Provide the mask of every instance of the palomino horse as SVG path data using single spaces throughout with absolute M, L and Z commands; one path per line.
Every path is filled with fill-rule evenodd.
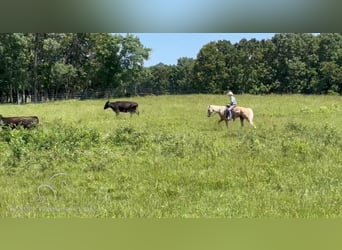
M 249 122 L 252 127 L 256 128 L 256 127 L 253 122 L 253 120 L 254 114 L 252 109 L 238 106 L 236 106 L 232 111 L 232 119 L 235 120 L 236 118 L 240 118 L 241 126 L 243 126 L 244 119 L 245 119 Z M 228 119 L 226 118 L 227 106 L 209 105 L 208 108 L 208 117 L 210 117 L 212 113 L 218 113 L 221 119 L 217 122 L 219 123 L 223 121 L 225 121 L 227 128 L 228 126 Z

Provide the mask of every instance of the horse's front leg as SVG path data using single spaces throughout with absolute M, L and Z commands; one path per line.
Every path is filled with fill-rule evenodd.
M 227 128 L 228 126 L 228 120 L 223 117 L 219 117 L 221 118 L 218 122 L 218 124 L 222 122 L 223 121 L 225 121 Z
M 223 121 L 225 120 L 221 118 L 218 122 L 218 124 L 222 122 Z
M 240 117 L 241 128 L 242 127 L 244 126 L 244 118 Z
M 225 121 L 226 127 L 228 127 L 228 119 L 225 117 L 221 117 L 220 123 L 221 121 Z

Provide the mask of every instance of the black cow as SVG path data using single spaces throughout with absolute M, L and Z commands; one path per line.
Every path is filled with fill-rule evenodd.
M 135 114 L 139 115 L 138 107 L 138 103 L 129 101 L 119 101 L 113 102 L 107 101 L 105 104 L 104 109 L 111 108 L 118 116 L 120 112 L 128 113 L 126 112 L 128 112 L 132 115 L 133 113 L 137 113 Z
M 37 116 L 27 116 L 9 117 L 3 117 L 1 114 L 0 117 L 0 125 L 2 126 L 6 126 L 11 128 L 14 129 L 14 128 L 22 126 L 24 128 L 30 128 L 36 126 L 38 123 L 39 125 L 39 120 Z

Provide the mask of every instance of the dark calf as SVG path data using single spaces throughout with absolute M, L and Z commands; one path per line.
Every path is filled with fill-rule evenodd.
M 128 112 L 132 115 L 133 113 L 137 113 L 135 114 L 139 115 L 138 107 L 138 103 L 129 101 L 119 101 L 113 102 L 107 101 L 105 104 L 104 109 L 111 108 L 118 116 L 120 112 L 128 113 L 126 112 Z
M 0 125 L 9 127 L 13 129 L 17 127 L 21 126 L 24 128 L 30 128 L 36 126 L 38 123 L 39 125 L 39 120 L 37 116 L 28 116 L 10 117 L 3 117 L 1 114 L 0 117 Z

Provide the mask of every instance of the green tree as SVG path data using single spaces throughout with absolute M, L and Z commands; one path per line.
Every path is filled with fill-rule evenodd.
M 90 58 L 90 53 L 92 49 L 91 37 L 89 33 L 70 33 L 66 34 L 62 44 L 63 48 L 63 61 L 65 65 L 72 65 L 67 67 L 69 73 L 75 72 L 71 75 L 76 74 L 77 77 L 72 78 L 73 80 L 71 85 L 67 83 L 65 84 L 69 87 L 66 88 L 67 96 L 73 95 L 75 91 L 81 92 L 88 87 L 89 78 L 86 66 Z
M 96 33 L 91 35 L 91 40 L 93 45 L 91 51 L 89 55 L 91 59 L 91 64 L 88 71 L 92 73 L 91 84 L 91 88 L 95 90 L 97 89 L 102 90 L 109 88 L 115 87 L 118 85 L 114 85 L 115 81 L 115 74 L 120 71 L 120 66 L 119 62 L 120 58 L 118 54 L 119 54 L 119 42 L 117 38 L 110 34 L 106 33 Z
M 320 79 L 318 87 L 319 92 L 324 94 L 328 93 L 332 94 L 334 93 L 338 93 L 342 94 L 342 67 L 335 62 L 333 61 L 325 61 L 320 64 L 319 72 L 320 74 Z
M 224 41 L 211 42 L 203 46 L 199 52 L 197 56 L 196 61 L 194 67 L 194 81 L 196 84 L 194 87 L 195 90 L 199 92 L 216 93 L 221 93 L 228 88 L 231 89 L 234 85 L 234 73 L 236 78 L 236 73 L 234 70 L 234 66 L 237 52 L 233 45 L 228 41 L 222 40 Z
M 46 100 L 50 99 L 54 99 L 58 98 L 61 94 L 62 90 L 57 83 L 53 70 L 56 64 L 60 64 L 64 61 L 63 54 L 63 42 L 66 36 L 65 34 L 61 33 L 51 33 L 46 35 L 42 41 L 42 45 L 41 52 L 43 60 L 40 63 L 40 69 L 41 89 L 41 93 L 45 98 Z
M 183 57 L 178 59 L 177 64 L 177 65 L 173 67 L 172 83 L 171 92 L 176 93 L 183 93 L 185 92 L 190 93 L 194 93 L 193 86 L 193 74 L 195 62 L 196 61 L 192 58 Z
M 149 57 L 151 49 L 143 46 L 140 41 L 139 38 L 131 34 L 128 34 L 124 37 L 119 37 L 119 41 L 120 51 L 119 49 L 121 71 L 119 74 L 121 81 L 120 87 L 123 89 L 124 94 L 127 94 L 127 89 L 131 89 L 136 94 L 138 86 L 138 80 L 142 71 L 144 64 L 144 60 L 147 60 Z
M 170 66 L 160 63 L 156 65 L 151 67 L 150 66 L 151 73 L 151 77 L 149 86 L 151 87 L 153 92 L 157 94 L 165 94 L 169 93 L 170 85 L 171 87 L 170 80 L 170 79 L 172 75 L 172 69 Z
M 311 93 L 313 86 L 317 81 L 317 69 L 318 59 L 317 55 L 318 45 L 316 38 L 311 34 L 278 34 L 271 38 L 276 48 L 274 56 L 273 67 L 277 70 L 277 74 L 275 75 L 275 79 L 279 84 L 278 91 L 282 93 Z
M 70 64 L 59 63 L 55 63 L 51 70 L 51 72 L 56 89 L 57 93 L 59 89 L 63 88 L 63 93 L 65 94 L 65 98 L 68 99 L 72 93 L 75 87 L 73 84 L 78 75 L 77 69 L 72 65 Z
M 11 34 L 5 33 L 0 35 L 0 77 L 1 91 L 3 96 L 7 97 L 9 102 L 18 102 L 18 103 L 26 101 L 26 89 L 29 88 L 27 68 L 28 64 L 28 42 L 24 34 L 20 33 L 15 33 Z
M 265 82 L 269 79 L 270 69 L 265 58 L 266 54 L 264 46 L 267 45 L 255 39 L 247 40 L 243 38 L 240 42 L 235 45 L 237 49 L 238 53 L 238 57 L 236 65 L 237 69 L 237 76 L 235 82 L 236 86 L 235 88 L 237 92 L 244 93 L 264 93 L 270 91 Z
M 342 94 L 342 35 L 340 34 L 324 33 L 319 35 L 319 44 L 318 55 L 320 63 L 319 64 L 319 82 L 316 87 L 317 93 L 338 93 Z
M 125 37 L 121 35 L 115 35 L 104 33 L 100 34 L 92 34 L 92 42 L 94 45 L 90 56 L 92 60 L 91 63 L 91 70 L 93 77 L 91 80 L 93 89 L 102 89 L 117 88 L 123 95 L 129 89 L 133 89 L 134 93 L 136 91 L 138 80 L 139 82 L 140 74 L 143 70 L 144 60 L 148 59 L 151 49 L 144 47 L 138 38 L 130 34 Z
M 43 81 L 44 81 L 41 71 L 42 73 L 42 63 L 44 62 L 43 49 L 43 42 L 47 35 L 46 33 L 27 33 L 27 38 L 29 42 L 30 52 L 29 51 L 30 60 L 30 64 L 29 68 L 31 73 L 30 80 L 33 82 L 31 90 L 33 92 L 32 101 L 35 102 L 39 101 L 40 97 L 40 92 L 43 87 Z

